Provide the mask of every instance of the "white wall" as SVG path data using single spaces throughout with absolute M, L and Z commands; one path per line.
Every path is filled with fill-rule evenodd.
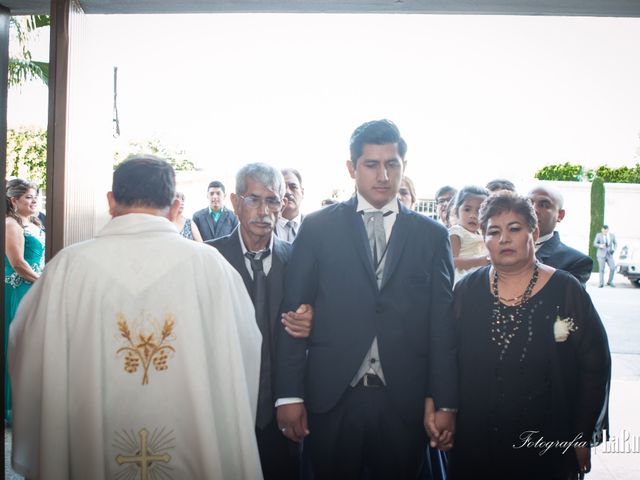
M 605 222 L 616 236 L 619 248 L 626 243 L 632 242 L 640 242 L 640 184 L 605 184 Z
M 589 238 L 590 218 L 590 196 L 591 182 L 541 181 L 540 184 L 548 185 L 561 193 L 564 198 L 565 218 L 557 227 L 563 242 L 587 254 L 589 245 L 594 241 Z M 619 184 L 605 183 L 605 223 L 616 236 L 618 243 L 618 251 L 622 245 L 631 242 L 640 242 L 640 184 Z

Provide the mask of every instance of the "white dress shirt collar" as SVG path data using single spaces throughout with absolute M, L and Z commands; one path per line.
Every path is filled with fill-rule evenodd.
M 358 192 L 357 195 L 357 202 L 356 211 L 360 212 L 361 211 L 367 212 L 380 211 L 384 213 L 391 211 L 397 214 L 399 213 L 398 201 L 395 197 L 389 202 L 381 208 L 377 208 L 373 206 Z
M 536 252 L 541 248 L 544 243 L 553 237 L 554 231 L 550 233 L 539 237 L 535 243 L 535 250 Z
M 385 205 L 380 209 L 373 207 L 364 197 L 357 193 L 357 201 L 356 212 L 370 212 L 381 211 L 385 214 L 383 221 L 387 243 L 388 242 L 399 211 L 399 204 L 397 199 L 395 198 Z M 395 214 L 386 214 L 389 212 L 393 212 Z M 364 215 L 363 218 L 363 223 L 364 221 Z
M 296 232 L 298 231 L 301 223 L 301 219 L 302 215 L 300 212 L 297 216 L 290 220 L 287 219 L 282 216 L 279 217 L 278 221 L 278 225 L 284 229 L 289 221 L 292 221 Z
M 250 261 L 245 255 L 249 250 L 245 246 L 240 230 L 238 230 L 238 235 L 242 252 L 247 270 L 253 280 L 253 273 Z M 270 255 L 263 259 L 263 268 L 265 275 L 268 275 L 272 264 L 273 250 L 273 246 L 274 242 L 272 233 L 268 247 L 272 253 Z M 260 251 L 267 250 L 264 249 Z

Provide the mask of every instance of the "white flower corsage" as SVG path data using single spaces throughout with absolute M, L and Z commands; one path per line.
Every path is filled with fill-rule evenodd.
M 557 342 L 565 342 L 568 338 L 571 332 L 575 332 L 578 328 L 575 324 L 573 319 L 569 317 L 563 319 L 557 314 L 556 320 L 553 327 L 555 340 Z

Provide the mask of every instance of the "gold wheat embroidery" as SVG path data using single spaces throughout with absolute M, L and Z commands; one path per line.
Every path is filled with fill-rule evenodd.
M 126 340 L 126 345 L 116 350 L 118 355 L 124 353 L 124 370 L 129 373 L 135 373 L 142 364 L 143 374 L 142 385 L 149 384 L 148 372 L 152 362 L 156 371 L 163 371 L 168 369 L 167 363 L 169 355 L 169 351 L 175 353 L 175 349 L 168 343 L 175 339 L 173 332 L 175 321 L 174 316 L 170 314 L 166 315 L 161 329 L 157 328 L 156 322 L 149 321 L 137 327 L 132 321 L 133 334 L 124 315 L 119 313 L 117 317 L 118 328 L 122 337 Z

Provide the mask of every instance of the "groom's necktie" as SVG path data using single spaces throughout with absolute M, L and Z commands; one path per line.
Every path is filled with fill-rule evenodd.
M 373 211 L 371 212 L 363 212 L 366 230 L 372 254 L 374 270 L 376 274 L 376 279 L 379 287 L 381 287 L 384 269 L 384 262 L 386 255 L 387 246 L 386 239 L 386 235 L 384 227 L 384 217 L 392 213 L 391 211 L 384 213 L 381 211 Z

